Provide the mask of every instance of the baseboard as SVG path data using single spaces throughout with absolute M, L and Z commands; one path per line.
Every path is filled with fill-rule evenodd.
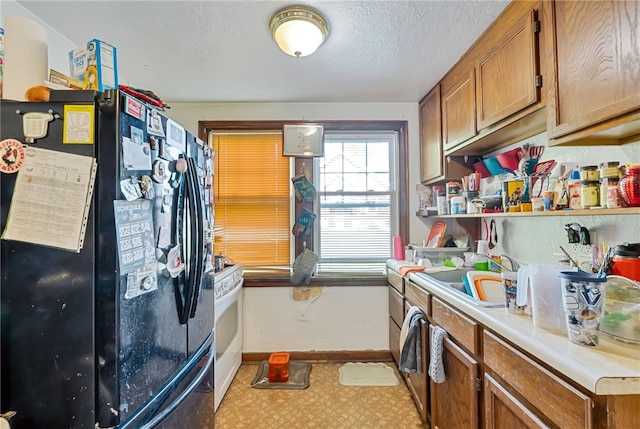
M 388 350 L 381 350 L 377 351 L 369 350 L 364 351 L 311 351 L 307 352 L 303 351 L 290 351 L 290 360 L 315 361 L 338 362 L 384 362 L 393 361 L 392 353 Z M 254 362 L 268 360 L 271 352 L 253 352 L 251 353 L 242 353 L 242 362 Z

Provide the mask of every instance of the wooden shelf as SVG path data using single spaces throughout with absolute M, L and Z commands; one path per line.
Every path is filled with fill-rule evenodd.
M 454 218 L 458 219 L 463 218 L 481 218 L 504 217 L 530 217 L 569 216 L 573 217 L 580 216 L 597 216 L 620 215 L 640 215 L 640 207 L 634 207 L 631 208 L 597 209 L 573 210 L 557 210 L 547 211 L 525 212 L 504 212 L 490 213 L 472 214 L 450 215 L 425 215 L 419 212 L 416 213 L 417 216 L 425 218 L 441 219 Z

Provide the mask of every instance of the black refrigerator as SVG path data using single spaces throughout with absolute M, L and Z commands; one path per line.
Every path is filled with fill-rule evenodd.
M 42 104 L 1 100 L 0 170 L 1 226 L 0 259 L 1 339 L 0 360 L 0 413 L 16 412 L 10 420 L 13 429 L 42 428 L 212 428 L 214 415 L 213 368 L 215 353 L 213 267 L 211 263 L 213 222 L 212 155 L 206 144 L 168 117 L 167 113 L 133 94 L 112 90 L 101 93 L 92 91 L 52 91 L 50 101 Z M 84 201 L 84 211 L 73 211 L 79 199 Z M 67 240 L 66 233 L 79 235 Z

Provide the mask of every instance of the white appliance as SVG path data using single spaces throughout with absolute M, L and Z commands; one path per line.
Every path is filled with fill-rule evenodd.
M 243 335 L 243 317 L 242 313 L 243 303 L 242 287 L 243 283 L 243 269 L 241 264 L 235 264 L 215 273 L 215 321 L 216 343 L 216 359 L 214 365 L 215 405 L 216 411 L 240 366 L 242 361 Z

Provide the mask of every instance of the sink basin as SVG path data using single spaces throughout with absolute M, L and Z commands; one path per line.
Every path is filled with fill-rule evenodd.
M 461 270 L 457 269 L 455 270 L 443 271 L 431 273 L 417 272 L 411 274 L 412 277 L 420 279 L 432 285 L 436 284 L 444 288 L 446 288 L 460 298 L 476 306 L 481 307 L 492 308 L 497 307 L 497 308 L 506 306 L 504 302 L 495 302 L 483 301 L 473 297 L 466 293 L 462 279 L 466 274 L 468 270 Z
M 453 269 L 455 270 L 450 270 L 428 273 L 419 273 L 432 278 L 441 282 L 448 283 L 458 283 L 462 284 L 462 279 L 466 274 L 468 270 Z

